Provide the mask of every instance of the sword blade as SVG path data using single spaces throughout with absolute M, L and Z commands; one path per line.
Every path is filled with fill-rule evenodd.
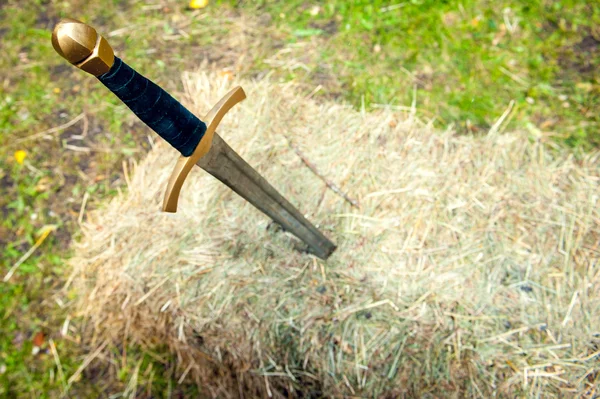
M 235 192 L 288 231 L 292 233 L 307 245 L 310 252 L 322 259 L 327 259 L 337 247 L 328 239 L 291 204 L 282 196 L 261 176 L 236 153 L 219 135 L 215 133 L 210 151 L 198 161 L 197 165 L 229 187 Z

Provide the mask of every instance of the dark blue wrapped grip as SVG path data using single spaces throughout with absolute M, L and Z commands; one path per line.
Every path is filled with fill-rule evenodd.
M 106 73 L 97 78 L 134 112 L 142 121 L 185 156 L 190 156 L 206 132 L 206 124 L 199 119 L 159 86 L 135 71 L 119 58 L 115 56 L 113 67 Z

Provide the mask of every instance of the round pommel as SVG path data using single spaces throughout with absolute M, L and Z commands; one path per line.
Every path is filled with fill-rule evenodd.
M 55 26 L 52 36 L 52 44 L 55 50 L 64 58 L 79 68 L 96 76 L 101 75 L 109 71 L 113 64 L 114 60 L 114 54 L 112 49 L 106 40 L 97 33 L 95 29 L 88 25 L 74 19 L 67 18 L 62 20 Z

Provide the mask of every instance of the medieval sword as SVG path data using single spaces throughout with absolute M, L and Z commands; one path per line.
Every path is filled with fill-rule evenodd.
M 138 73 L 115 55 L 107 41 L 90 26 L 74 19 L 67 18 L 57 23 L 52 34 L 52 44 L 56 51 L 73 65 L 95 76 L 142 120 L 148 126 L 181 153 L 167 186 L 163 204 L 163 212 L 176 212 L 180 190 L 193 165 L 197 165 L 219 180 L 306 244 L 309 252 L 326 260 L 337 247 L 327 238 L 234 151 L 226 143 L 216 132 L 216 128 L 226 113 L 236 104 L 246 98 L 242 87 L 235 87 L 219 101 L 207 114 L 204 123 L 159 86 Z

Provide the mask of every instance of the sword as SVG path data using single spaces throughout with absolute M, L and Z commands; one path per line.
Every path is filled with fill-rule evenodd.
M 222 182 L 276 222 L 284 229 L 292 233 L 306 244 L 309 252 L 326 260 L 337 247 L 326 237 L 249 165 L 215 132 L 224 115 L 236 104 L 245 99 L 245 93 L 241 87 L 234 88 L 221 99 L 207 114 L 204 123 L 159 86 L 138 73 L 115 55 L 109 43 L 90 26 L 74 19 L 65 18 L 56 25 L 52 34 L 52 45 L 61 56 L 77 67 L 95 76 L 142 120 L 148 126 L 182 154 L 176 163 L 165 192 L 163 212 L 176 212 L 180 191 L 187 176 L 195 164 Z

